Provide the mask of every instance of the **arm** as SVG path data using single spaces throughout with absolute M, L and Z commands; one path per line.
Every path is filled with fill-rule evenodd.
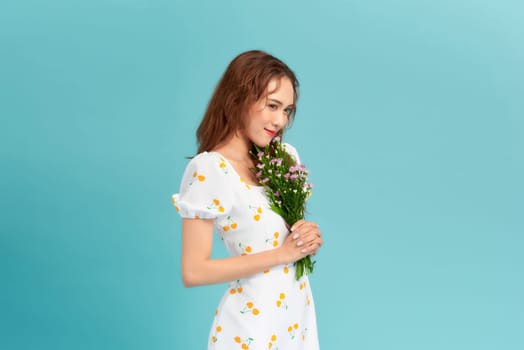
M 293 233 L 288 235 L 281 247 L 258 253 L 219 259 L 211 259 L 213 235 L 213 220 L 183 219 L 182 228 L 182 277 L 184 285 L 188 287 L 227 282 L 253 275 L 273 266 L 293 262 L 309 254 L 315 254 L 322 242 L 317 225 L 311 222 L 300 221 L 292 227 Z

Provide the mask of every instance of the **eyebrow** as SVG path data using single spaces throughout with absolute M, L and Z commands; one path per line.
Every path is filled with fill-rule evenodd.
M 267 99 L 278 104 L 282 106 L 283 104 L 282 102 L 277 99 L 271 98 L 269 98 Z M 288 107 L 292 107 L 296 106 L 293 104 L 288 105 L 290 106 L 286 106 Z

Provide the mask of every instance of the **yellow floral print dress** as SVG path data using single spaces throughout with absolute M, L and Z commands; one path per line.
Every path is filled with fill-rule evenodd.
M 309 282 L 306 275 L 297 282 L 293 263 L 274 267 L 249 277 L 230 282 L 216 310 L 208 341 L 208 350 L 225 350 L 244 349 L 315 350 L 319 349 L 315 310 Z M 213 219 L 215 228 L 230 255 L 234 256 L 251 254 L 279 247 L 289 233 L 284 220 L 270 209 L 263 187 L 249 185 L 242 180 L 227 160 L 217 152 L 203 152 L 192 159 L 185 170 L 179 193 L 173 195 L 173 203 L 182 218 Z M 296 150 L 286 143 L 287 150 L 299 161 Z

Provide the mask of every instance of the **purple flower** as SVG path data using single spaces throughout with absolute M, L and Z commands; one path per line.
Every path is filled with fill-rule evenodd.
M 268 179 L 267 177 L 263 179 L 259 182 L 263 183 L 267 183 L 269 181 L 269 177 Z
M 270 164 L 272 165 L 276 164 L 277 166 L 281 166 L 282 160 L 281 158 L 273 158 L 272 160 L 271 158 Z
M 266 166 L 265 165 L 264 163 L 259 163 L 258 165 L 257 163 L 257 168 L 262 169 Z

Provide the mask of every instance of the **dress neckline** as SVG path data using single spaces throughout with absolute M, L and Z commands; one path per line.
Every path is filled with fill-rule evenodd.
M 216 151 L 206 151 L 203 153 L 211 154 L 215 154 L 222 158 L 227 164 L 234 174 L 238 177 L 240 181 L 251 188 L 259 189 L 260 190 L 264 189 L 264 186 L 251 184 L 251 183 L 246 182 L 239 174 L 228 159 L 223 155 L 220 153 Z

